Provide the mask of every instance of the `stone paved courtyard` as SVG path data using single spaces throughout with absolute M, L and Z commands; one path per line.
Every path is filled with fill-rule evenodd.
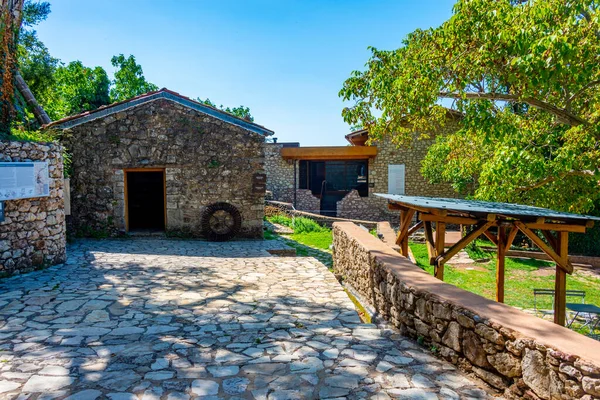
M 68 264 L 0 281 L 0 398 L 15 399 L 170 399 L 323 399 L 327 398 L 370 399 L 404 398 L 409 399 L 482 399 L 490 396 L 451 365 L 437 359 L 410 340 L 385 327 L 361 323 L 351 301 L 326 267 L 312 258 L 271 256 L 266 250 L 270 242 L 244 241 L 220 244 L 205 242 L 137 239 L 133 240 L 82 241 L 70 246 Z

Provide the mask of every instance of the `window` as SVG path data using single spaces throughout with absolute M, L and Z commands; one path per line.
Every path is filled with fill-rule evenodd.
M 390 194 L 405 195 L 405 164 L 395 164 L 397 165 L 389 164 L 388 167 L 388 193 Z

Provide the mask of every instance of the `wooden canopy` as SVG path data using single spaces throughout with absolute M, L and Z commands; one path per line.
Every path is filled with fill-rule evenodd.
M 281 155 L 283 159 L 319 160 L 342 160 L 365 159 L 372 158 L 377 155 L 377 147 L 371 146 L 333 146 L 329 147 L 285 147 L 281 149 Z
M 434 267 L 435 276 L 442 281 L 444 277 L 444 264 L 479 236 L 484 235 L 497 246 L 496 277 L 496 301 L 504 303 L 505 256 L 519 230 L 556 263 L 554 314 L 554 323 L 565 325 L 566 303 L 566 274 L 572 274 L 573 267 L 568 257 L 568 232 L 585 233 L 587 228 L 592 228 L 598 217 L 559 212 L 542 208 L 522 205 L 457 199 L 434 198 L 381 194 L 375 195 L 388 199 L 390 209 L 400 211 L 400 226 L 396 242 L 400 247 L 400 253 L 408 257 L 408 237 L 423 227 L 430 262 Z M 473 226 L 471 231 L 448 249 L 444 245 L 446 224 Z M 416 214 L 416 224 L 411 225 Z M 495 228 L 497 233 L 493 233 L 489 228 Z M 544 239 L 538 235 L 539 231 Z

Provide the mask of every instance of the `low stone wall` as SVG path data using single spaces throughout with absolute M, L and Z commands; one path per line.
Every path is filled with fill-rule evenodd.
M 371 302 L 379 316 L 389 321 L 403 333 L 437 349 L 439 355 L 478 377 L 497 389 L 504 391 L 508 398 L 555 399 L 591 399 L 600 396 L 600 343 L 572 331 L 440 281 L 419 268 L 378 239 L 351 223 L 334 223 L 334 272 L 364 298 Z
M 320 210 L 320 199 L 316 197 L 312 194 L 311 190 L 307 189 L 298 189 L 296 192 L 296 204 L 295 209 L 314 213 L 318 213 Z
M 50 180 L 50 196 L 38 198 L 5 201 L 5 221 L 0 223 L 0 276 L 5 276 L 28 272 L 37 268 L 64 262 L 66 255 L 66 237 L 63 192 L 63 163 L 60 146 L 53 144 L 42 144 L 26 142 L 0 141 L 0 162 L 48 161 Z
M 279 213 L 287 214 L 288 216 L 303 217 L 311 219 L 323 226 L 331 228 L 335 222 L 352 222 L 363 226 L 370 230 L 377 228 L 377 223 L 372 221 L 366 221 L 332 217 L 293 209 L 292 204 L 278 201 L 266 201 L 265 212 L 266 217 Z
M 396 224 L 398 223 L 399 211 L 392 211 L 388 210 L 388 200 L 370 194 L 368 197 L 361 197 L 357 190 L 351 190 L 344 198 L 337 202 L 337 216 L 341 218 L 375 221 L 387 221 Z

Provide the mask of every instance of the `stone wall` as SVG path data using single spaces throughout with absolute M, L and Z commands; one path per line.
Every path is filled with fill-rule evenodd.
M 387 200 L 377 197 L 372 194 L 368 197 L 361 197 L 357 190 L 353 190 L 341 200 L 337 202 L 337 216 L 341 218 L 356 219 L 361 219 L 373 221 L 379 221 L 392 219 L 394 223 L 398 223 L 398 213 L 387 210 Z
M 5 201 L 5 221 L 0 223 L 0 276 L 4 276 L 32 271 L 37 268 L 64 262 L 66 255 L 66 242 L 63 191 L 63 169 L 62 148 L 55 144 L 43 144 L 26 142 L 0 141 L 0 162 L 26 162 L 37 161 L 48 162 L 50 181 L 50 196 L 37 198 Z
M 295 209 L 293 209 L 291 203 L 287 203 L 275 201 L 266 201 L 265 208 L 265 215 L 270 216 L 280 214 L 284 214 L 291 217 L 302 217 L 311 219 L 323 226 L 331 228 L 335 222 L 352 222 L 365 227 L 369 230 L 377 228 L 378 222 L 334 217 L 312 213 Z
M 294 167 L 293 160 L 287 161 L 282 158 L 280 152 L 283 147 L 282 143 L 264 143 L 265 165 L 265 172 L 267 176 L 267 190 L 272 192 L 274 200 L 293 203 L 294 181 Z
M 320 199 L 313 195 L 310 189 L 298 189 L 296 192 L 296 203 L 295 208 L 299 210 L 314 213 L 319 213 L 321 208 L 320 205 Z
M 157 99 L 116 113 L 97 118 L 64 131 L 63 140 L 73 157 L 73 175 L 71 179 L 73 229 L 85 234 L 99 233 L 113 235 L 126 230 L 124 170 L 131 168 L 153 168 L 164 169 L 166 178 L 166 232 L 195 236 L 202 236 L 200 222 L 206 206 L 216 202 L 228 202 L 237 207 L 242 216 L 242 237 L 262 237 L 262 222 L 264 207 L 264 192 L 253 192 L 253 179 L 256 173 L 264 173 L 264 137 L 260 135 L 166 99 Z
M 387 220 L 395 224 L 398 223 L 398 212 L 388 210 L 386 200 L 377 197 L 373 193 L 388 193 L 388 164 L 405 164 L 405 194 L 411 196 L 444 197 L 459 197 L 450 184 L 430 184 L 421 173 L 421 163 L 429 148 L 434 143 L 434 138 L 414 140 L 411 144 L 398 147 L 387 137 L 374 143 L 378 150 L 377 156 L 369 160 L 368 171 L 369 192 L 367 197 L 361 197 L 356 193 L 351 192 L 338 203 L 338 217 L 366 219 L 377 221 Z M 450 130 L 455 129 L 454 124 L 450 123 L 445 129 Z
M 334 223 L 334 272 L 373 306 L 381 317 L 389 321 L 403 333 L 437 349 L 439 356 L 455 364 L 505 393 L 507 398 L 554 399 L 592 399 L 600 396 L 600 343 L 570 330 L 442 282 L 422 270 L 373 236 L 351 223 Z

